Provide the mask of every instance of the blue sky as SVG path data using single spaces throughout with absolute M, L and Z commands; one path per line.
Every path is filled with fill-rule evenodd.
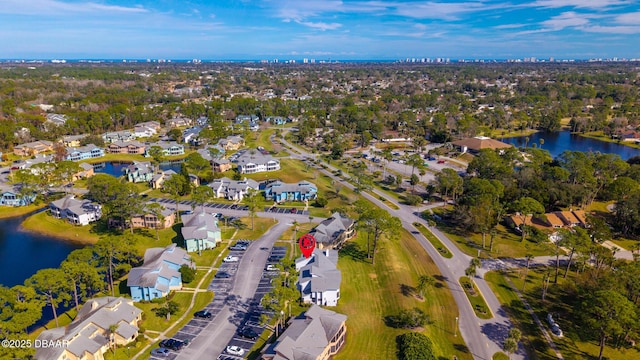
M 97 58 L 120 59 L 194 59 L 228 60 L 255 59 L 400 59 L 408 57 L 446 57 L 454 59 L 510 59 L 528 57 L 565 59 L 608 58 L 615 57 L 640 58 L 640 5 L 638 0 L 541 0 L 519 1 L 485 0 L 480 1 L 320 0 L 64 0 L 0 0 L 0 58 L 8 59 Z

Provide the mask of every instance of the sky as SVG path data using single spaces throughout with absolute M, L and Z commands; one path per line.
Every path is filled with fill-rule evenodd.
M 0 59 L 119 59 L 286 60 L 290 59 L 343 60 L 391 60 L 411 58 L 490 59 L 521 59 L 527 57 L 542 59 L 640 58 L 640 0 L 480 0 L 447 1 L 383 0 L 33 0 L 0 0 Z

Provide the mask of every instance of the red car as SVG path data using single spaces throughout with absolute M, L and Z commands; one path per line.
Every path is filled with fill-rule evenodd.
M 298 210 L 295 208 L 291 208 L 290 211 L 292 213 L 297 213 Z
M 437 163 L 439 164 L 443 164 L 447 161 L 443 160 L 438 160 Z

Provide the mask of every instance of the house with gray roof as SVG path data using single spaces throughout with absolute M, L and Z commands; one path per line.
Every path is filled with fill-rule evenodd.
M 338 253 L 336 250 L 328 249 L 321 250 L 316 248 L 309 258 L 301 257 L 296 260 L 296 268 L 299 272 L 297 287 L 301 294 L 302 302 L 326 306 L 336 306 L 340 296 L 341 272 L 337 269 Z
M 108 132 L 102 135 L 103 138 L 105 142 L 109 143 L 120 142 L 124 142 L 131 141 L 135 139 L 135 136 L 131 131 L 127 130 L 121 130 L 123 131 Z
M 154 175 L 154 169 L 151 162 L 144 162 L 134 161 L 133 163 L 123 169 L 123 170 L 128 181 L 136 183 L 147 182 L 151 181 Z
M 74 195 L 70 194 L 62 198 L 54 201 L 49 204 L 49 209 L 52 216 L 56 218 L 65 219 L 71 223 L 77 225 L 87 225 L 92 222 L 99 220 L 102 215 L 102 206 L 89 200 L 81 200 L 75 199 Z
M 266 360 L 321 360 L 328 359 L 337 354 L 344 344 L 347 330 L 346 325 L 347 316 L 325 309 L 313 304 L 307 311 L 290 320 L 287 328 L 273 343 L 266 347 L 262 354 L 261 359 Z
M 272 200 L 279 203 L 289 201 L 303 201 L 312 200 L 317 197 L 317 186 L 314 184 L 307 181 L 301 181 L 295 184 L 289 183 L 284 183 L 280 181 L 276 181 L 267 185 L 265 189 L 265 198 L 268 200 Z
M 110 346 L 124 346 L 134 341 L 138 335 L 138 324 L 142 319 L 142 311 L 133 305 L 133 300 L 120 297 L 103 297 L 89 300 L 82 307 L 72 322 L 66 326 L 43 331 L 36 339 L 43 343 L 59 343 L 63 346 L 44 346 L 36 347 L 35 359 L 44 360 L 92 359 L 104 359 L 104 353 L 108 351 Z M 110 328 L 113 325 L 117 326 L 115 332 L 111 335 Z
M 218 141 L 217 145 L 221 148 L 228 151 L 231 150 L 237 150 L 241 148 L 245 143 L 244 139 L 240 136 L 235 135 L 237 136 L 229 136 Z
M 105 155 L 105 150 L 93 144 L 87 144 L 86 146 L 78 147 L 70 147 L 66 148 L 66 154 L 67 152 L 66 160 L 77 161 L 101 157 Z
M 356 233 L 354 220 L 343 216 L 339 213 L 335 212 L 328 218 L 324 220 L 309 232 L 316 240 L 317 246 L 321 249 L 329 248 L 338 249 L 342 246 L 344 242 L 354 237 Z
M 147 143 L 144 156 L 149 158 L 149 150 L 154 146 L 159 146 L 162 150 L 164 156 L 171 156 L 184 155 L 185 151 L 184 145 L 178 143 L 174 141 L 175 142 L 163 142 Z
M 182 215 L 183 226 L 180 230 L 184 240 L 184 246 L 188 252 L 191 252 L 214 248 L 221 242 L 221 232 L 217 224 L 217 219 L 211 214 L 203 212 L 200 212 L 189 215 Z
M 242 200 L 244 196 L 250 189 L 257 190 L 259 189 L 259 184 L 257 181 L 250 179 L 239 180 L 237 181 L 224 177 L 219 179 L 214 180 L 207 185 L 213 189 L 216 198 L 224 198 L 230 200 Z
M 192 268 L 196 268 L 191 259 L 191 258 L 184 249 L 178 248 L 176 244 L 172 244 L 164 248 L 150 248 L 145 251 L 143 266 L 130 269 L 127 282 L 131 296 L 134 301 L 148 301 L 168 295 L 171 290 L 178 290 L 182 288 L 181 274 L 179 270 L 182 265 L 186 265 Z
M 67 116 L 63 114 L 50 113 L 46 115 L 46 119 L 45 122 L 56 126 L 61 126 L 65 124 L 67 119 Z
M 271 171 L 276 171 L 280 169 L 280 161 L 267 154 L 264 154 L 256 149 L 251 149 L 244 152 L 236 158 L 235 162 L 237 165 L 239 173 L 244 174 L 248 174 Z

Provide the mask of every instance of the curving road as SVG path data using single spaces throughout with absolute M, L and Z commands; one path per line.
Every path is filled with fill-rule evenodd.
M 461 252 L 453 242 L 437 229 L 429 227 L 423 219 L 416 215 L 416 208 L 397 203 L 394 199 L 390 199 L 381 191 L 374 189 L 370 193 L 376 194 L 360 193 L 365 197 L 381 208 L 385 209 L 392 215 L 400 218 L 405 229 L 416 231 L 413 222 L 419 222 L 429 229 L 452 253 L 453 257 L 449 259 L 443 258 L 439 253 L 423 235 L 414 233 L 415 237 L 432 258 L 442 274 L 455 300 L 459 310 L 459 332 L 465 341 L 470 352 L 475 359 L 486 360 L 492 359 L 493 354 L 502 350 L 502 345 L 507 336 L 512 324 L 497 298 L 483 278 L 477 276 L 474 280 L 485 299 L 494 317 L 487 320 L 482 320 L 477 317 L 462 288 L 458 281 L 460 277 L 465 276 L 465 269 L 469 266 L 471 257 Z M 298 154 L 292 153 L 292 157 L 300 159 L 309 158 L 316 158 L 316 156 L 296 147 L 282 139 L 279 140 L 286 146 L 296 150 Z M 353 190 L 353 186 L 332 174 L 336 169 L 329 165 L 327 170 L 321 169 L 319 170 Z M 521 345 L 516 354 L 511 354 L 511 359 L 520 360 L 527 358 L 524 349 Z M 378 199 L 381 197 L 385 198 L 387 202 L 392 203 L 399 207 L 399 210 L 392 209 Z

